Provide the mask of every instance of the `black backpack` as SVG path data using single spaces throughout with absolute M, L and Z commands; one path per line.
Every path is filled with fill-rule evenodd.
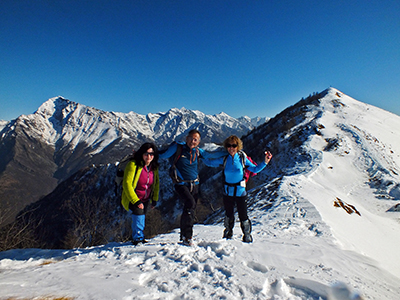
M 118 186 L 120 186 L 122 182 L 124 175 L 124 171 L 128 163 L 133 160 L 134 156 L 134 154 L 130 154 L 128 155 L 127 155 L 118 162 L 116 174 L 115 179 L 115 184 Z
M 122 188 L 122 183 L 124 175 L 124 171 L 127 165 L 130 161 L 133 161 L 134 156 L 134 152 L 131 154 L 127 155 L 120 160 L 117 165 L 117 170 L 116 170 L 114 182 L 115 182 L 115 188 L 114 192 L 118 202 L 121 204 L 121 200 Z

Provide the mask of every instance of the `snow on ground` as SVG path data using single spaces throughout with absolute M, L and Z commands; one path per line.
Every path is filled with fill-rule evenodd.
M 305 198 L 313 204 L 331 229 L 334 235 L 343 248 L 356 251 L 379 261 L 380 265 L 400 278 L 400 261 L 397 257 L 400 249 L 399 231 L 400 233 L 399 215 L 386 212 L 399 201 L 398 188 L 400 164 L 400 144 L 399 117 L 383 110 L 357 101 L 332 88 L 322 103 L 324 113 L 318 121 L 326 127 L 321 130 L 321 135 L 313 136 L 309 146 L 313 149 L 321 152 L 323 157 L 316 171 L 300 176 L 299 187 L 299 195 Z M 350 205 L 356 209 L 358 213 L 348 214 L 341 209 L 333 209 L 333 203 L 340 201 L 346 205 Z M 338 141 L 336 149 L 332 151 L 322 151 L 326 144 L 326 138 L 334 138 Z M 369 186 L 371 178 L 378 182 L 380 186 Z M 381 188 L 385 189 L 385 197 L 379 197 L 379 192 Z M 334 100 L 336 104 L 332 108 L 331 104 Z
M 73 297 L 77 299 L 252 299 L 360 299 L 361 295 L 366 299 L 396 299 L 400 292 L 400 280 L 377 266 L 375 261 L 352 251 L 342 250 L 329 239 L 312 234 L 299 236 L 301 228 L 284 230 L 280 229 L 270 229 L 259 224 L 254 226 L 254 244 L 242 244 L 240 228 L 237 222 L 233 240 L 220 240 L 223 228 L 219 225 L 195 225 L 195 246 L 189 247 L 177 243 L 179 236 L 178 231 L 158 236 L 145 245 L 133 246 L 129 243 L 121 244 L 116 243 L 92 248 L 68 250 L 43 250 L 39 249 L 15 250 L 0 253 L 0 299 L 11 297 L 30 299 L 41 296 Z M 348 297 L 334 298 L 341 293 L 349 293 Z

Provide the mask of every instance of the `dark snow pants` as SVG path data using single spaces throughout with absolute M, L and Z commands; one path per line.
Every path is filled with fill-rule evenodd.
M 225 211 L 226 216 L 230 219 L 234 219 L 234 214 L 235 204 L 237 207 L 238 214 L 241 222 L 245 221 L 248 219 L 247 210 L 247 196 L 237 197 L 239 196 L 231 196 L 223 195 L 223 200 Z
M 197 204 L 199 187 L 198 185 L 191 185 L 191 186 L 187 184 L 183 185 L 175 184 L 175 190 L 183 204 L 184 205 L 180 223 L 181 229 L 181 239 L 192 239 L 193 233 L 194 215 Z
M 223 200 L 224 204 L 226 217 L 224 222 L 225 228 L 223 237 L 228 239 L 232 238 L 233 229 L 234 225 L 234 209 L 236 204 L 239 217 L 243 234 L 243 242 L 250 243 L 254 240 L 251 235 L 252 228 L 250 220 L 248 219 L 247 210 L 247 196 L 240 197 L 232 196 L 227 196 L 225 194 Z

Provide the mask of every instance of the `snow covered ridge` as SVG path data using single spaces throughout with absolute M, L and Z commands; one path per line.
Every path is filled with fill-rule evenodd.
M 318 120 L 320 127 L 320 135 L 313 135 L 308 142 L 307 146 L 323 154 L 317 168 L 299 179 L 298 183 L 301 187 L 298 194 L 312 203 L 320 213 L 323 219 L 331 228 L 339 243 L 346 249 L 355 250 L 380 262 L 381 266 L 400 277 L 400 260 L 396 259 L 397 254 L 395 248 L 400 249 L 400 245 L 398 237 L 400 230 L 398 213 L 389 212 L 400 200 L 400 129 L 400 117 L 375 107 L 357 101 L 334 89 L 330 89 L 326 96 L 321 99 L 321 108 L 324 112 Z M 360 215 L 354 214 L 343 214 L 343 210 L 334 206 L 336 199 L 340 199 L 356 208 Z M 360 235 L 360 227 L 361 223 L 363 227 Z
M 397 251 L 400 247 L 398 236 L 400 232 L 398 209 L 400 192 L 400 117 L 391 113 L 356 100 L 331 87 L 305 106 L 298 107 L 303 112 L 300 119 L 294 110 L 289 111 L 299 120 L 285 132 L 280 132 L 278 153 L 276 153 L 269 169 L 264 172 L 266 178 L 281 178 L 278 187 L 271 191 L 264 187 L 253 190 L 254 198 L 249 201 L 256 207 L 261 204 L 257 195 L 276 197 L 276 201 L 264 201 L 263 207 L 278 207 L 285 204 L 281 209 L 284 215 L 292 214 L 306 220 L 316 212 L 329 227 L 337 243 L 344 249 L 359 252 L 379 262 L 380 266 L 400 277 L 400 262 L 397 258 Z M 309 224 L 310 228 L 318 228 L 313 224 Z M 317 234 L 325 232 L 319 228 Z M 253 134 L 265 129 L 259 128 Z

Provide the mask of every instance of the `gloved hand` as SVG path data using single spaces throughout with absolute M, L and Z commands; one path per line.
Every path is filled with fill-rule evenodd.
M 135 204 L 132 204 L 130 201 L 129 204 L 129 208 L 132 212 L 136 212 L 139 209 L 143 210 L 144 208 L 144 204 L 140 201 L 136 202 Z
M 156 207 L 157 203 L 157 201 L 152 200 L 151 203 L 151 207 L 152 209 Z

